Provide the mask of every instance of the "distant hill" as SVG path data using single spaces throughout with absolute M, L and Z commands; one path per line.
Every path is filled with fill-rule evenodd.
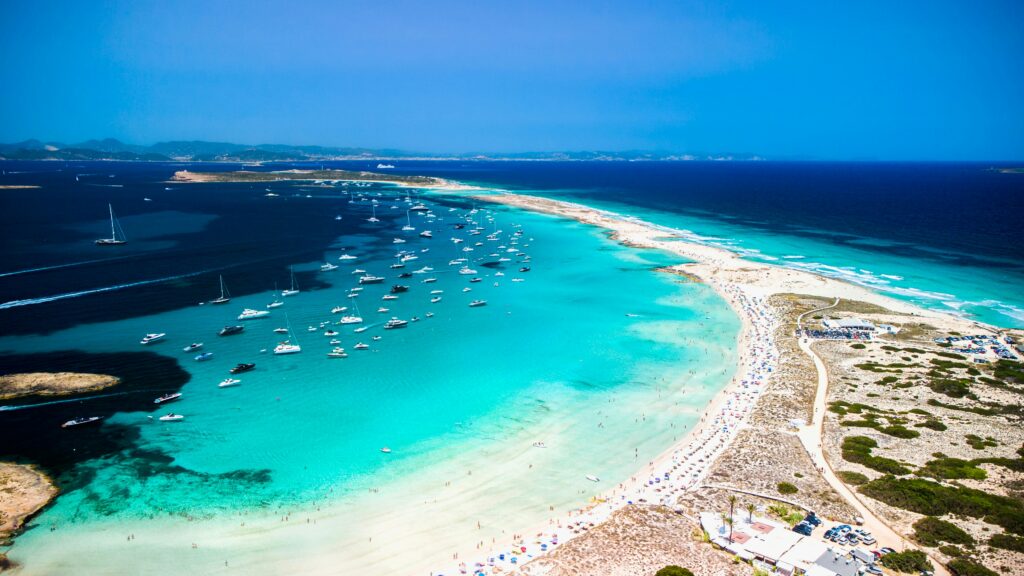
M 315 161 L 366 159 L 439 159 L 468 160 L 547 160 L 576 161 L 625 160 L 632 161 L 655 160 L 760 160 L 754 155 L 690 155 L 645 151 L 584 151 L 497 153 L 435 154 L 411 152 L 394 149 L 379 149 L 352 147 L 299 146 L 277 144 L 248 145 L 223 142 L 191 141 L 177 141 L 159 142 L 150 146 L 127 144 L 112 138 L 92 140 L 70 145 L 58 142 L 45 142 L 34 139 L 8 144 L 0 143 L 0 159 L 19 160 L 117 160 L 142 161 L 241 162 L 249 163 L 266 162 Z

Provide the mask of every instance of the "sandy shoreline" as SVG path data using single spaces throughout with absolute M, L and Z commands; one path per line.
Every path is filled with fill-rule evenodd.
M 706 407 L 697 426 L 625 482 L 605 492 L 599 502 L 572 514 L 556 528 L 542 527 L 531 537 L 520 537 L 509 543 L 523 551 L 523 560 L 543 558 L 544 554 L 607 519 L 614 512 L 634 502 L 658 503 L 672 506 L 675 496 L 699 488 L 716 459 L 725 451 L 745 422 L 776 365 L 778 353 L 772 338 L 778 321 L 767 301 L 773 295 L 795 293 L 863 301 L 943 325 L 964 325 L 964 319 L 929 310 L 838 280 L 803 271 L 749 261 L 726 249 L 701 244 L 689 233 L 652 224 L 630 217 L 569 202 L 509 193 L 473 196 L 475 200 L 502 204 L 570 219 L 610 230 L 612 239 L 630 246 L 661 250 L 691 261 L 664 269 L 710 285 L 738 315 L 742 324 L 738 340 L 738 367 L 734 378 Z M 536 563 L 510 563 L 493 557 L 506 544 L 449 566 L 443 572 L 471 571 L 541 574 L 548 570 Z

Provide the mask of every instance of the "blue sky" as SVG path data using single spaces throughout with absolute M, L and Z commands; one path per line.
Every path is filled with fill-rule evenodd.
M 187 139 L 383 147 L 440 152 L 603 149 L 756 154 L 770 158 L 875 159 L 1024 159 L 1024 2 L 997 2 L 470 2 L 252 2 L 176 0 L 172 2 L 0 2 L 0 142 L 33 137 L 70 142 L 109 136 L 136 143 Z

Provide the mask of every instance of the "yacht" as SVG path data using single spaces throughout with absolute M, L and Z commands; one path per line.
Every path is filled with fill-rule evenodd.
M 225 326 L 219 331 L 218 336 L 224 336 L 238 334 L 244 331 L 244 326 L 238 325 L 234 326 Z
M 351 274 L 355 275 L 356 274 L 365 274 L 366 272 L 366 270 L 357 268 L 351 271 Z
M 339 320 L 339 324 L 355 324 L 362 323 L 363 319 L 358 316 L 344 316 Z
M 391 319 L 387 321 L 384 325 L 384 329 L 392 329 L 403 328 L 407 326 L 408 322 L 404 320 L 401 320 L 396 317 L 392 317 Z
M 96 240 L 94 244 L 101 246 L 107 246 L 122 245 L 127 243 L 127 241 L 124 233 L 112 210 L 112 205 L 108 204 L 108 208 L 110 216 L 111 228 L 111 237 Z
M 203 343 L 193 343 L 188 346 L 184 348 L 183 347 L 183 352 L 189 353 L 199 349 L 203 347 Z
M 204 361 L 212 359 L 214 355 L 212 352 L 206 352 L 198 355 L 194 357 L 195 362 L 196 361 Z
M 348 308 L 344 306 L 337 306 L 333 308 L 332 307 L 331 313 L 335 314 L 347 311 Z
M 370 327 L 367 326 L 361 326 L 353 330 L 354 333 L 361 333 L 365 331 Z
M 168 422 L 172 422 L 183 421 L 185 417 L 182 415 L 173 413 L 169 413 L 159 418 L 160 421 Z
M 256 365 L 253 363 L 239 363 L 233 368 L 228 371 L 232 374 L 237 374 L 250 371 L 254 369 Z
M 410 272 L 405 272 L 400 274 L 399 274 L 398 278 L 403 279 L 411 278 L 414 274 Z
M 279 307 L 284 305 L 284 302 L 275 299 L 275 300 L 270 303 L 266 306 L 267 309 L 271 309 Z
M 270 311 L 266 310 L 244 309 L 242 313 L 236 318 L 241 321 L 261 318 L 270 315 Z
M 153 403 L 158 405 L 161 404 L 179 399 L 183 395 L 180 393 L 169 393 L 154 399 Z
M 423 280 L 422 283 L 433 283 L 437 281 L 437 278 L 433 277 L 431 277 Z
M 167 333 L 151 333 L 145 335 L 143 339 L 139 343 L 143 345 L 147 345 L 163 340 Z
M 401 285 L 392 285 L 390 292 L 393 294 L 395 294 L 409 291 L 409 286 Z
M 394 238 L 393 240 L 393 244 L 397 244 L 406 243 L 406 240 L 399 238 Z
M 327 357 L 332 358 L 345 358 L 348 356 L 344 349 L 345 348 L 337 347 L 331 350 L 331 352 L 327 353 Z
M 229 378 L 222 381 L 218 384 L 218 387 L 223 388 L 235 386 L 241 383 L 241 380 Z
M 457 272 L 461 275 L 474 275 L 478 272 L 477 271 L 472 269 L 467 266 L 464 266 Z
M 282 334 L 287 334 L 289 329 L 285 328 L 276 328 L 273 330 L 275 333 Z
M 95 423 L 101 421 L 103 417 L 101 416 L 94 416 L 90 417 L 78 417 L 71 420 L 67 421 L 61 425 L 62 428 L 66 428 L 83 425 Z
M 429 230 L 425 230 L 420 232 L 419 236 L 425 238 L 432 238 L 432 232 Z
M 443 293 L 443 290 L 439 289 L 434 289 L 436 290 L 431 290 L 430 294 L 434 295 Z
M 378 308 L 377 312 L 380 313 L 386 313 L 390 311 L 390 309 L 382 306 L 383 307 Z
M 469 307 L 478 307 L 487 305 L 485 300 L 475 300 L 469 303 Z
M 383 453 L 388 454 L 392 453 L 392 450 L 388 447 L 384 446 L 386 447 L 383 447 L 379 450 Z
M 364 343 L 357 343 L 354 347 L 354 349 L 359 350 L 365 350 L 369 349 L 369 345 Z
M 297 286 L 295 276 L 293 271 L 290 266 L 290 271 L 291 285 L 290 289 L 281 291 L 281 297 L 287 297 L 295 295 L 299 293 L 300 291 Z
M 442 297 L 440 296 L 436 296 L 430 299 L 431 303 L 437 303 L 441 301 L 442 299 Z
M 466 292 L 468 292 L 472 290 L 472 288 L 468 287 L 464 287 L 462 291 L 465 293 Z
M 402 256 L 401 255 L 400 261 L 404 263 L 409 261 L 418 259 L 418 256 L 417 256 L 413 254 L 406 254 Z
M 219 276 L 220 290 L 220 296 L 210 301 L 211 304 L 224 304 L 230 301 L 230 295 L 226 288 L 225 284 L 223 280 L 223 276 Z
M 418 203 L 410 208 L 410 211 L 420 211 L 424 212 L 429 211 L 429 208 L 423 204 L 422 203 Z
M 274 348 L 273 352 L 275 355 L 279 355 L 292 354 L 301 352 L 301 347 L 296 344 L 292 344 L 287 340 L 280 343 Z
M 338 266 L 330 263 L 325 263 L 320 266 L 320 270 L 323 272 L 327 272 L 335 270 L 339 268 Z
M 334 329 L 329 329 L 323 333 L 325 337 L 330 337 L 337 336 L 339 332 L 332 330 Z
M 404 268 L 405 266 L 405 264 L 401 263 L 395 263 L 389 266 L 392 269 L 397 269 Z
M 425 313 L 425 317 L 430 318 L 434 316 L 435 315 L 433 312 L 429 312 L 429 311 Z
M 470 283 L 478 283 L 482 281 L 483 280 L 479 277 L 474 277 L 469 280 Z
M 521 267 L 519 270 L 519 272 L 523 273 L 528 272 L 530 271 L 530 267 Z
M 348 261 L 357 259 L 357 257 L 353 255 L 349 254 L 343 254 L 339 256 L 338 260 L 341 261 Z
M 367 275 L 360 277 L 359 284 L 373 284 L 382 283 L 385 279 L 384 277 L 380 277 L 371 275 Z
M 397 300 L 399 297 L 396 295 L 392 294 L 388 294 L 383 296 L 382 295 L 382 300 Z

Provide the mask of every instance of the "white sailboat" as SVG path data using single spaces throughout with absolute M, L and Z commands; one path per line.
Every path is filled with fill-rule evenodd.
M 295 344 L 291 344 L 291 340 L 295 339 L 293 333 L 291 333 L 290 322 L 287 323 L 289 339 L 281 342 L 274 348 L 273 353 L 276 355 L 280 355 L 293 354 L 301 352 L 301 347 L 297 342 L 297 338 Z
M 223 275 L 219 276 L 220 290 L 220 296 L 217 298 L 210 301 L 211 304 L 224 304 L 230 301 L 230 295 L 226 288 L 223 279 Z
M 287 297 L 295 295 L 299 293 L 300 291 L 297 286 L 295 276 L 293 271 L 290 266 L 291 287 L 290 289 L 281 291 L 281 297 Z
M 359 324 L 363 322 L 363 319 L 359 311 L 358 304 L 354 299 L 353 301 L 355 311 L 355 315 L 347 315 L 341 317 L 338 323 L 343 325 L 348 324 Z
M 97 245 L 104 246 L 121 245 L 127 243 L 126 237 L 112 210 L 112 205 L 108 204 L 111 226 L 111 238 L 96 239 L 95 244 Z
M 411 222 L 410 211 L 407 210 L 407 225 L 403 226 L 402 229 L 404 231 L 415 231 L 415 228 L 411 226 Z
M 372 204 L 371 206 L 372 210 L 372 214 L 371 218 L 367 218 L 367 222 L 375 223 L 381 221 L 376 217 L 375 212 L 376 204 Z

